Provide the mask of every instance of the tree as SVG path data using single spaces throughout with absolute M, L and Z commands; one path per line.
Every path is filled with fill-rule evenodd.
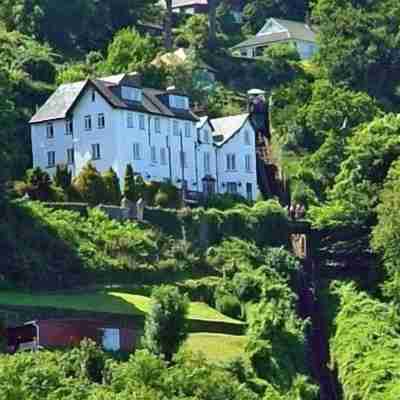
M 320 62 L 326 69 L 330 80 L 335 83 L 343 83 L 357 90 L 366 90 L 372 95 L 395 104 L 398 103 L 397 87 L 399 83 L 398 65 L 400 46 L 398 38 L 400 22 L 400 16 L 397 0 L 364 1 L 360 0 L 347 2 L 340 0 L 319 0 L 313 10 L 313 15 L 319 28 Z
M 154 39 L 148 36 L 142 36 L 133 28 L 124 28 L 115 35 L 112 42 L 108 47 L 107 54 L 107 58 L 102 69 L 107 72 L 115 74 L 118 73 L 138 71 L 145 68 L 154 58 L 157 53 L 157 48 Z
M 138 199 L 138 194 L 136 189 L 136 185 L 134 173 L 133 168 L 131 164 L 127 164 L 125 173 L 124 184 L 124 189 L 123 194 L 125 198 L 135 203 Z
M 177 28 L 175 41 L 176 45 L 182 47 L 186 47 L 198 50 L 206 48 L 208 43 L 209 35 L 209 27 L 207 17 L 201 14 L 197 14 L 189 17 L 182 25 Z
M 103 179 L 106 191 L 107 204 L 119 205 L 121 201 L 121 192 L 119 179 L 115 171 L 111 167 L 108 171 L 103 174 Z
M 64 190 L 68 189 L 71 185 L 72 181 L 72 171 L 69 171 L 68 166 L 64 164 L 58 164 L 56 167 L 56 172 L 54 176 L 54 181 L 55 185 L 60 187 Z
M 76 189 L 84 201 L 85 201 L 91 205 L 97 205 L 107 200 L 106 194 L 106 190 L 105 186 L 104 181 L 101 175 L 93 165 L 89 162 L 88 164 L 83 167 L 79 175 L 75 178 L 73 183 Z
M 166 6 L 164 24 L 164 43 L 165 47 L 167 50 L 171 50 L 173 42 L 172 37 L 172 0 L 166 0 Z
M 216 14 L 218 5 L 220 0 L 209 0 L 208 3 L 209 13 L 208 11 L 209 27 L 209 45 L 212 49 L 216 44 L 217 38 L 217 21 Z
M 143 341 L 144 347 L 154 354 L 164 356 L 167 362 L 171 362 L 173 356 L 187 337 L 186 319 L 188 311 L 188 297 L 181 295 L 176 287 L 162 286 L 153 291 L 152 296 L 153 305 L 149 313 L 146 318 Z

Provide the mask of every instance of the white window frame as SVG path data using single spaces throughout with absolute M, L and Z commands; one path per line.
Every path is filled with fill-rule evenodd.
M 128 111 L 127 114 L 127 128 L 134 128 L 134 113 L 130 111 Z
M 247 173 L 248 171 L 248 173 L 252 172 L 252 158 L 250 154 L 246 154 L 248 155 L 245 155 L 245 169 Z
M 91 115 L 87 115 L 84 117 L 84 121 L 85 131 L 91 131 L 92 129 L 92 120 Z
M 100 160 L 101 158 L 100 144 L 99 143 L 95 143 L 91 145 L 91 150 L 92 160 Z
M 67 151 L 67 164 L 70 165 L 74 164 L 75 161 L 74 148 L 68 148 Z
M 185 137 L 191 137 L 191 123 L 189 122 L 185 122 Z
M 160 117 L 155 117 L 154 121 L 155 127 L 155 132 L 160 133 L 161 131 L 161 121 Z
M 55 167 L 56 161 L 56 156 L 55 151 L 48 151 L 47 154 L 47 168 L 50 168 Z
M 140 160 L 141 158 L 141 154 L 140 143 L 138 142 L 134 142 L 133 145 L 133 160 Z
M 97 128 L 100 129 L 104 129 L 105 127 L 105 117 L 104 113 L 98 113 L 97 118 Z
M 157 163 L 157 151 L 156 146 L 152 145 L 154 146 L 151 146 L 151 162 L 153 163 Z
M 203 155 L 203 159 L 204 173 L 206 174 L 210 174 L 211 170 L 211 160 L 210 153 L 208 152 L 204 152 Z
M 46 135 L 47 139 L 53 139 L 54 137 L 54 124 L 51 122 L 50 122 L 46 124 Z
M 139 117 L 139 129 L 141 130 L 145 130 L 145 116 L 144 114 L 140 114 Z
M 163 165 L 167 165 L 167 152 L 165 147 L 162 147 L 160 150 L 160 164 Z
M 65 134 L 68 135 L 73 135 L 73 119 L 69 118 L 71 119 L 66 119 L 65 124 Z
M 227 164 L 226 165 L 226 170 L 229 171 L 236 171 L 236 155 L 233 153 L 229 153 L 228 155 L 227 153 L 226 160 Z
M 180 134 L 179 129 L 179 121 L 175 120 L 173 120 L 173 135 L 178 136 Z
M 181 151 L 179 152 L 180 156 L 180 164 L 181 168 L 187 168 L 188 164 L 187 166 L 187 158 L 186 153 L 185 151 Z
M 227 182 L 227 187 L 226 192 L 230 194 L 238 194 L 238 186 L 237 182 Z M 231 189 L 235 188 L 234 189 L 234 190 Z
M 250 145 L 251 143 L 250 136 L 250 132 L 247 130 L 245 130 L 244 133 L 244 141 L 245 145 Z

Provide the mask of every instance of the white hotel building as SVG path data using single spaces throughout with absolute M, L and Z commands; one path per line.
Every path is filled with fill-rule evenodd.
M 61 85 L 30 120 L 31 129 L 33 165 L 46 170 L 53 175 L 57 164 L 69 164 L 74 176 L 78 174 L 84 165 L 90 162 L 102 173 L 111 166 L 123 182 L 126 164 L 132 164 L 135 172 L 148 181 L 170 181 L 179 188 L 186 184 L 187 191 L 211 193 L 237 193 L 249 199 L 255 199 L 258 192 L 257 183 L 255 133 L 248 114 L 216 119 L 199 118 L 190 111 L 188 97 L 173 90 L 163 91 L 142 87 L 136 74 L 123 74 L 114 76 Z

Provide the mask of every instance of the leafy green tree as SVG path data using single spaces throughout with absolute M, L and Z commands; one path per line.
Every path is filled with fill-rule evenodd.
M 106 191 L 107 203 L 110 204 L 115 205 L 119 205 L 121 200 L 121 192 L 119 179 L 115 171 L 111 168 L 103 174 L 103 179 Z
M 398 160 L 393 163 L 390 169 L 383 189 L 379 196 L 380 202 L 377 208 L 378 222 L 373 230 L 372 245 L 375 251 L 382 255 L 383 262 L 387 272 L 388 278 L 384 283 L 385 292 L 391 299 L 395 300 L 396 304 L 400 306 L 400 245 L 398 239 L 398 235 L 400 231 L 400 161 Z
M 56 172 L 54 176 L 54 181 L 55 185 L 65 190 L 69 188 L 71 186 L 72 180 L 72 171 L 69 170 L 67 165 L 63 164 L 58 164 L 56 167 Z
M 124 187 L 123 194 L 125 198 L 133 202 L 137 201 L 138 199 L 138 194 L 136 188 L 135 176 L 134 173 L 133 168 L 131 164 L 127 164 L 125 172 L 124 183 Z
M 88 164 L 83 167 L 80 173 L 74 180 L 73 184 L 76 189 L 84 201 L 85 201 L 91 205 L 97 205 L 106 201 L 107 200 L 106 189 L 104 181 L 101 175 L 95 167 L 94 165 L 89 162 Z
M 154 354 L 164 356 L 167 362 L 171 362 L 173 356 L 187 337 L 186 319 L 188 310 L 188 301 L 187 297 L 180 294 L 177 288 L 165 286 L 161 286 L 153 291 L 152 296 L 153 305 L 146 319 L 144 332 L 143 343 L 144 347 Z
M 207 47 L 209 35 L 209 29 L 208 20 L 206 16 L 199 14 L 190 17 L 186 20 L 184 24 L 177 28 L 176 32 L 175 45 L 182 47 L 190 47 L 196 49 L 203 49 Z
M 371 225 L 376 217 L 375 208 L 378 202 L 378 196 L 382 188 L 389 169 L 394 161 L 400 156 L 400 120 L 398 116 L 393 114 L 389 114 L 381 118 L 377 118 L 367 125 L 361 125 L 350 139 L 346 148 L 346 159 L 341 165 L 340 172 L 332 189 L 328 194 L 328 202 L 322 207 L 312 207 L 311 215 L 317 225 L 328 227 L 338 226 Z
M 134 29 L 128 28 L 124 28 L 115 35 L 112 42 L 108 47 L 107 56 L 105 63 L 104 69 L 110 73 L 120 73 L 130 71 L 130 72 L 142 70 L 153 60 L 157 53 L 157 48 L 153 39 L 148 36 L 142 36 Z
M 327 71 L 330 79 L 336 83 L 343 83 L 357 89 L 366 90 L 376 97 L 398 103 L 397 87 L 399 82 L 397 70 L 399 54 L 398 27 L 400 23 L 400 14 L 398 10 L 398 2 L 394 0 L 383 0 L 370 2 L 360 0 L 348 2 L 340 0 L 319 0 L 312 11 L 319 28 L 320 61 Z

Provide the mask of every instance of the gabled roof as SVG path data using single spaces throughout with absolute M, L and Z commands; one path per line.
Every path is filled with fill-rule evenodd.
M 250 114 L 246 113 L 247 114 L 242 114 L 214 119 L 210 121 L 214 129 L 214 136 L 221 136 L 223 137 L 222 141 L 215 142 L 216 146 L 220 146 L 224 144 L 238 133 L 249 119 Z
M 91 86 L 99 92 L 102 96 L 112 107 L 116 108 L 125 109 L 176 118 L 196 121 L 199 119 L 189 110 L 184 110 L 168 107 L 163 101 L 168 92 L 147 88 L 142 88 L 143 94 L 142 102 L 137 102 L 125 101 L 116 95 L 114 90 L 126 75 L 122 74 L 98 79 L 88 79 L 84 81 L 68 84 L 64 84 L 60 86 L 30 120 L 31 124 L 66 118 L 71 111 L 87 87 Z
M 232 47 L 232 49 L 235 49 L 252 46 L 260 46 L 282 41 L 295 40 L 299 40 L 311 42 L 316 42 L 316 33 L 305 23 L 275 18 L 269 18 L 258 34 Z M 266 25 L 272 21 L 283 27 L 282 31 L 267 33 L 261 33 Z

